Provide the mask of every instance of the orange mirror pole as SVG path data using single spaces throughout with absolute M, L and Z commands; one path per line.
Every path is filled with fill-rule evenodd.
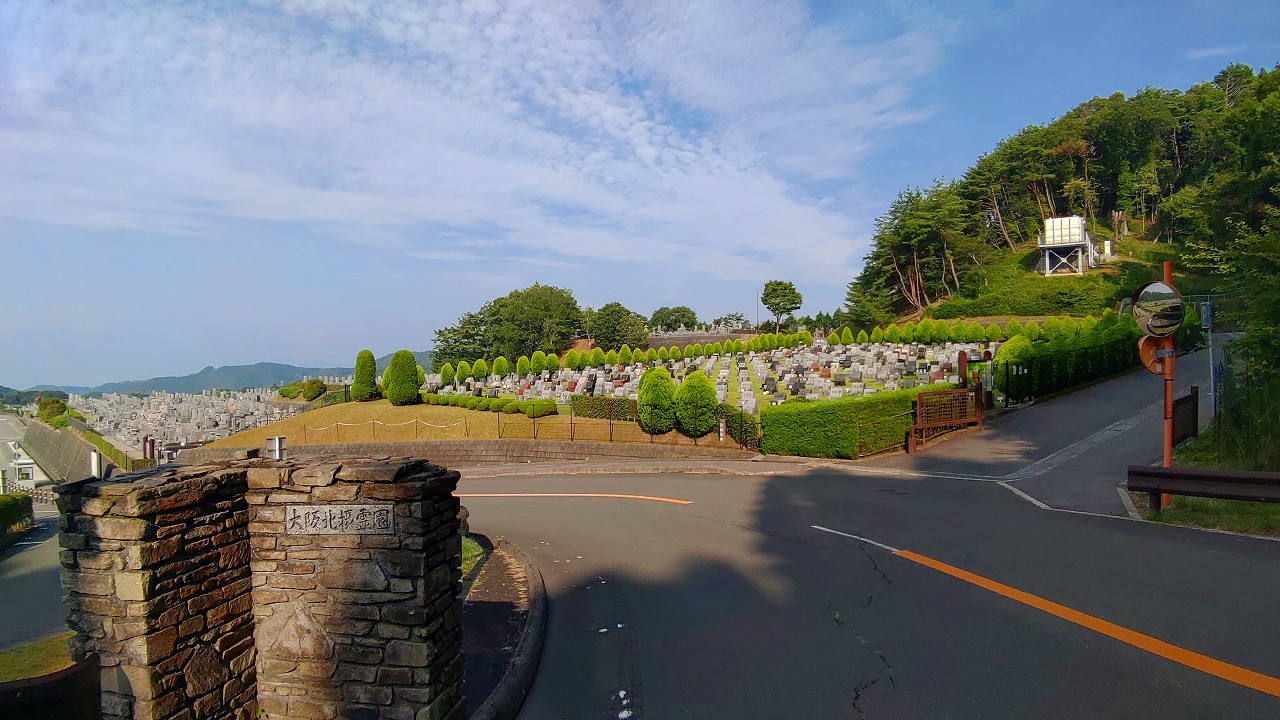
M 1173 436 L 1173 400 L 1174 364 L 1175 356 L 1172 334 L 1164 339 L 1164 348 L 1167 353 L 1163 363 L 1164 393 L 1163 461 L 1163 467 L 1172 468 Z M 1164 282 L 1172 288 L 1172 261 L 1164 261 L 1163 268 Z M 1166 494 L 1161 494 L 1161 508 L 1169 507 L 1172 498 Z

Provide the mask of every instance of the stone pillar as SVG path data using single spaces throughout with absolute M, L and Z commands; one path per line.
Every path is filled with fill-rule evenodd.
M 430 720 L 465 717 L 460 693 L 461 667 L 460 542 L 457 499 L 452 496 L 459 475 L 422 461 L 283 463 L 248 470 L 254 607 L 257 623 L 259 705 L 270 719 Z
M 101 664 L 102 718 L 139 720 L 253 718 L 255 698 L 248 529 L 244 469 L 222 469 L 206 466 L 184 469 L 164 468 L 103 480 L 88 479 L 59 486 L 61 564 L 69 626 L 77 632 L 70 645 L 75 661 L 97 652 Z

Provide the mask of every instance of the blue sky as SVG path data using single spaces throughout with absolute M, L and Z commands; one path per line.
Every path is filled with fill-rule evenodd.
M 646 315 L 660 305 L 687 304 L 707 319 L 735 310 L 753 316 L 755 291 L 769 278 L 790 279 L 805 296 L 804 312 L 835 309 L 866 252 L 874 219 L 901 188 L 961 174 L 978 155 L 1026 125 L 1046 122 L 1089 97 L 1151 85 L 1184 89 L 1235 61 L 1272 68 L 1280 59 L 1280 4 L 1269 2 L 1053 3 L 803 2 L 360 2 L 340 0 L 166 3 L 0 1 L 0 338 L 0 385 L 91 384 L 261 361 L 347 366 L 357 350 L 425 349 L 436 330 L 484 301 L 535 281 L 569 287 L 584 307 L 617 300 Z

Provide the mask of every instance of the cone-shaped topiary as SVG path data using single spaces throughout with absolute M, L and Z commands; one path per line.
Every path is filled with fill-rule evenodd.
M 916 341 L 916 323 L 913 321 L 907 321 L 902 327 L 901 341 L 905 343 L 911 343 Z
M 986 328 L 985 335 L 985 340 L 992 342 L 999 342 L 1002 338 L 1002 332 L 1000 327 L 996 323 L 992 323 Z
M 499 377 L 504 377 L 510 373 L 510 366 L 509 362 L 505 357 L 500 355 L 494 361 L 492 370 L 493 374 Z
M 561 366 L 558 356 L 549 353 L 546 357 L 543 368 L 553 373 L 557 372 Z
M 872 331 L 869 338 L 870 342 L 878 344 L 884 342 L 884 334 L 880 327 L 876 326 Z
M 839 337 L 841 339 L 839 344 L 847 346 L 853 344 L 855 340 L 855 337 L 849 327 L 845 326 L 842 330 Z
M 619 363 L 618 353 L 616 350 L 610 350 L 605 355 L 605 366 L 615 366 Z
M 602 348 L 596 347 L 592 350 L 590 366 L 599 368 L 604 367 L 606 362 L 606 355 Z
M 865 330 L 860 330 L 856 338 L 856 342 L 861 345 L 869 344 L 869 337 Z
M 986 330 L 979 322 L 973 321 L 966 327 L 966 342 L 983 342 L 986 338 Z
M 424 368 L 420 365 L 416 365 L 417 387 L 421 388 L 425 384 L 426 378 L 426 373 Z
M 646 361 L 649 363 L 653 363 L 658 361 L 659 359 L 657 350 L 651 347 L 646 350 Z
M 698 343 L 696 343 L 691 346 L 691 354 L 687 352 L 685 357 L 697 358 L 703 356 L 704 352 L 702 345 Z
M 1041 333 L 1041 339 L 1047 342 L 1054 342 L 1062 338 L 1064 334 L 1062 323 L 1060 319 L 1056 317 L 1050 316 L 1043 320 L 1040 327 Z
M 1021 335 L 1027 338 L 1029 341 L 1034 342 L 1040 340 L 1042 336 L 1041 328 L 1033 321 L 1028 321 L 1023 327 L 1023 331 Z
M 523 355 L 518 358 L 516 365 L 516 372 L 518 376 L 522 378 L 530 374 L 530 361 L 528 357 Z
M 407 405 L 422 401 L 418 390 L 417 379 L 417 363 L 412 352 L 402 349 L 394 353 L 384 374 L 384 394 L 392 405 Z
M 466 360 L 462 360 L 458 363 L 457 370 L 457 379 L 460 381 L 474 377 L 474 371 L 470 364 Z
M 799 335 L 799 339 L 801 344 L 806 347 L 812 346 L 813 342 L 813 333 L 807 330 L 804 330 Z
M 440 369 L 440 381 L 442 385 L 449 385 L 455 382 L 455 367 L 447 361 Z
M 657 350 L 657 357 L 660 362 L 667 362 L 671 359 L 671 354 L 667 347 L 662 347 Z
M 482 358 L 476 361 L 472 368 L 473 376 L 477 379 L 483 381 L 487 379 L 489 375 L 489 369 L 485 360 Z
M 926 318 L 922 318 L 914 329 L 914 337 L 916 342 L 924 344 L 928 344 L 933 342 L 932 321 Z
M 579 370 L 579 352 L 573 349 L 571 349 L 565 353 L 563 365 L 566 368 L 574 370 Z
M 1024 333 L 1024 326 L 1016 319 L 1011 319 L 1006 324 L 1003 331 L 1005 338 L 1010 339 Z
M 1097 319 L 1091 316 L 1086 316 L 1079 321 L 1079 330 L 1077 334 L 1081 336 L 1090 336 L 1097 324 Z
M 652 434 L 663 434 L 673 429 L 675 424 L 675 400 L 676 388 L 668 372 L 665 367 L 655 367 L 647 370 L 642 377 L 639 385 L 637 405 L 637 421 L 643 431 Z
M 897 343 L 901 342 L 901 328 L 895 323 L 888 326 L 884 333 L 884 340 L 889 343 Z
M 356 359 L 351 395 L 352 400 L 361 401 L 371 400 L 377 398 L 376 370 L 374 354 L 369 350 L 365 349 L 358 352 Z
M 957 343 L 966 342 L 968 335 L 968 326 L 962 319 L 956 319 L 950 326 L 948 334 L 948 338 L 952 342 Z
M 623 344 L 618 353 L 619 362 L 629 365 L 633 360 L 633 353 L 631 348 L 627 344 Z
M 714 385 L 700 370 L 694 370 L 686 375 L 676 392 L 674 398 L 676 427 L 684 434 L 690 437 L 697 438 L 707 434 L 717 425 L 716 415 L 717 403 Z
M 546 354 L 542 351 L 534 351 L 530 358 L 530 372 L 534 375 L 539 375 L 545 368 Z
M 828 334 L 827 339 L 828 345 L 835 346 L 840 344 L 840 336 L 835 332 L 833 331 Z

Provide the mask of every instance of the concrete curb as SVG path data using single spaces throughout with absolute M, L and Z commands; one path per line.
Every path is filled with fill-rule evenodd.
M 796 471 L 794 467 L 753 471 L 709 465 L 670 464 L 666 465 L 639 464 L 633 465 L 563 465 L 549 466 L 531 464 L 511 466 L 464 468 L 457 469 L 463 479 L 476 479 L 521 476 L 642 474 L 675 473 L 698 474 L 713 474 L 746 476 L 783 474 Z
M 528 587 L 529 606 L 527 619 L 513 658 L 501 680 L 478 710 L 470 716 L 470 720 L 511 720 L 516 717 L 534 680 L 541 657 L 546 632 L 548 601 L 544 582 L 540 573 L 527 556 L 516 546 L 499 538 L 498 546 L 511 553 L 524 568 Z

